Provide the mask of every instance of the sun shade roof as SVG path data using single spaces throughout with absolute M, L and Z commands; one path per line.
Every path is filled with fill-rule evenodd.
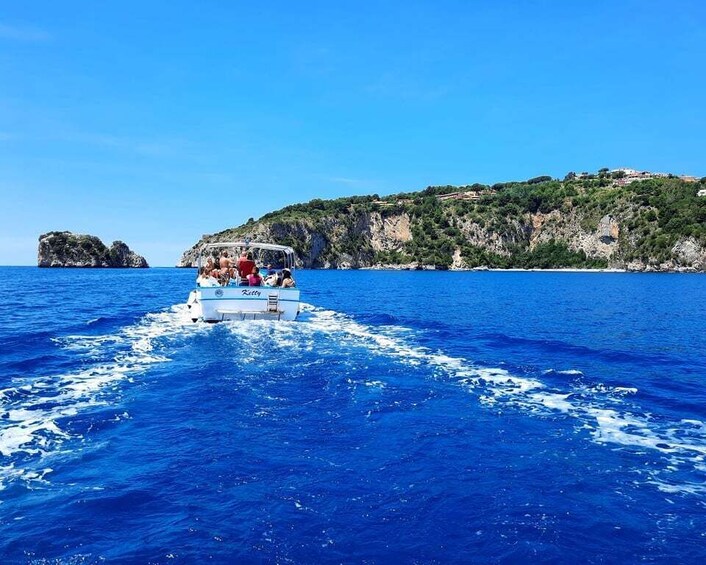
M 226 241 L 222 242 L 204 244 L 201 248 L 202 252 L 209 249 L 228 247 L 241 247 L 247 249 L 262 249 L 274 251 L 279 251 L 286 254 L 294 254 L 294 250 L 290 247 L 281 245 L 265 243 L 240 241 Z

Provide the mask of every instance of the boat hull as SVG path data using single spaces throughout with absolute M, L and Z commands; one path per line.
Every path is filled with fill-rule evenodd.
M 257 287 L 221 286 L 217 287 L 201 287 L 192 291 L 187 304 L 193 321 L 201 319 L 208 322 L 232 320 L 255 320 L 259 319 L 276 320 L 295 320 L 299 312 L 300 292 L 297 288 Z

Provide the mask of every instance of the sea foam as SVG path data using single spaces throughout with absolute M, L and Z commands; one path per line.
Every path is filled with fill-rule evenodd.
M 306 305 L 308 330 L 330 335 L 335 339 L 365 347 L 373 354 L 388 356 L 399 362 L 415 366 L 423 364 L 435 369 L 438 374 L 454 379 L 467 390 L 477 395 L 479 402 L 490 407 L 507 406 L 531 414 L 557 414 L 577 420 L 576 433 L 589 432 L 588 437 L 597 444 L 618 446 L 635 451 L 646 450 L 663 457 L 663 465 L 648 472 L 648 482 L 673 492 L 679 490 L 684 493 L 702 492 L 693 485 L 706 478 L 704 463 L 706 455 L 706 424 L 697 420 L 670 421 L 666 418 L 655 418 L 634 401 L 626 401 L 638 394 L 638 388 L 631 386 L 611 386 L 600 384 L 589 387 L 579 383 L 565 382 L 565 390 L 544 383 L 540 377 L 535 378 L 515 375 L 505 369 L 479 366 L 464 358 L 451 356 L 413 343 L 414 332 L 405 328 L 389 326 L 381 327 L 366 326 L 343 314 Z M 544 371 L 567 375 L 584 375 L 580 370 Z M 669 477 L 670 473 L 677 472 L 680 478 Z
M 70 433 L 62 425 L 61 421 L 110 403 L 108 392 L 121 382 L 145 371 L 152 364 L 169 362 L 168 356 L 155 350 L 155 342 L 165 336 L 203 330 L 203 325 L 192 325 L 184 306 L 179 305 L 165 312 L 148 314 L 136 324 L 126 327 L 111 335 L 73 335 L 53 339 L 58 346 L 85 358 L 89 361 L 83 370 L 57 375 L 34 375 L 14 379 L 10 386 L 0 391 L 0 454 L 11 463 L 0 468 L 0 490 L 13 480 L 34 481 L 46 474 L 39 466 L 52 455 L 60 452 L 65 441 L 83 439 L 80 434 Z

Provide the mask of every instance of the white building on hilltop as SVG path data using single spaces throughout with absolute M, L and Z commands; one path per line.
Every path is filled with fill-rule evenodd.
M 616 169 L 610 170 L 610 173 L 615 173 L 622 172 L 625 176 L 632 177 L 642 174 L 641 172 L 631 168 L 620 168 Z

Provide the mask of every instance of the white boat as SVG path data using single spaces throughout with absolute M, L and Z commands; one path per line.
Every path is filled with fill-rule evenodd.
M 246 286 L 247 280 L 240 277 L 236 270 L 236 277 L 229 280 L 227 284 L 217 284 L 214 279 L 204 280 L 199 276 L 195 287 L 190 293 L 187 305 L 192 321 L 200 321 L 213 322 L 229 320 L 295 320 L 299 313 L 300 291 L 295 287 L 284 288 L 277 286 Z M 217 264 L 220 254 L 224 251 L 228 252 L 235 264 L 243 252 L 252 253 L 252 259 L 261 270 L 268 271 L 266 266 L 271 265 L 270 272 L 279 273 L 288 269 L 294 279 L 295 253 L 291 247 L 281 245 L 243 241 L 206 244 L 200 248 L 197 261 L 198 273 L 201 273 L 202 264 L 211 256 Z

